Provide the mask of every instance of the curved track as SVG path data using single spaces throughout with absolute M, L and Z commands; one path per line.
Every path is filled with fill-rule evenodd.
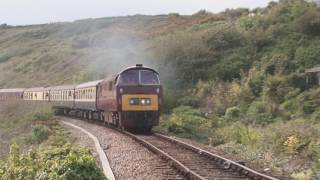
M 212 180 L 221 179 L 227 180 L 228 179 L 255 179 L 276 180 L 277 178 L 262 174 L 256 171 L 237 163 L 222 157 L 203 150 L 193 146 L 169 137 L 160 134 L 142 135 L 137 135 L 127 132 L 123 132 L 126 134 L 136 140 L 143 145 L 152 151 L 160 155 L 166 161 L 173 166 L 183 174 L 186 179 Z
M 233 161 L 191 145 L 167 136 L 155 133 L 153 134 L 135 134 L 112 127 L 112 128 L 132 138 L 153 152 L 159 155 L 162 159 L 169 164 L 159 164 L 155 170 L 162 174 L 164 179 L 177 179 L 216 180 L 246 179 L 269 180 L 276 180 L 278 179 L 261 173 Z M 103 123 L 98 123 L 99 125 L 103 125 Z M 96 123 L 98 121 L 90 121 Z M 174 167 L 174 170 L 170 167 Z

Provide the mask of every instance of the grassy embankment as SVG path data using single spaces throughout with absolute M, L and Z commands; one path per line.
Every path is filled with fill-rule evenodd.
M 104 179 L 102 172 L 96 165 L 95 158 L 91 155 L 90 151 L 84 148 L 78 147 L 70 143 L 72 141 L 58 124 L 54 117 L 50 105 L 31 104 L 19 102 L 0 103 L 0 179 L 8 180 L 13 179 L 87 179 L 91 178 L 96 179 Z

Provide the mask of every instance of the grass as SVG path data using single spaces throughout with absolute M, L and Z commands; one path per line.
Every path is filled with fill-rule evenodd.
M 69 137 L 58 123 L 54 117 L 52 109 L 50 105 L 45 103 L 35 103 L 16 101 L 4 102 L 0 104 L 0 178 L 1 179 L 86 179 L 90 178 L 97 179 L 105 179 L 101 171 L 97 166 L 95 159 L 88 149 L 79 147 L 71 143 L 73 140 Z

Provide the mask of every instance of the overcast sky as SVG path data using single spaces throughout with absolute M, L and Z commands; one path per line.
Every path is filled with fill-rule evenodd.
M 35 24 L 66 21 L 71 21 L 79 19 L 115 16 L 122 16 L 140 14 L 154 15 L 159 14 L 165 14 L 175 12 L 182 14 L 192 14 L 202 9 L 205 9 L 212 12 L 220 12 L 227 8 L 247 7 L 252 8 L 266 6 L 270 0 L 0 0 L 0 24 L 5 23 L 12 25 Z

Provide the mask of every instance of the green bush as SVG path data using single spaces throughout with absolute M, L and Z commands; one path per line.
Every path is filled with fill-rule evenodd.
M 265 102 L 259 101 L 254 101 L 249 107 L 247 113 L 247 118 L 243 120 L 246 121 L 250 121 L 246 123 L 253 124 L 258 124 L 265 125 L 274 122 L 274 120 L 273 116 L 269 111 L 267 107 L 269 105 Z
M 44 141 L 45 140 L 47 140 L 50 134 L 50 130 L 47 126 L 41 125 L 37 125 L 32 128 L 32 140 L 38 143 L 40 143 Z
M 4 162 L 0 163 L 0 179 L 13 179 L 17 180 L 30 179 L 75 179 L 79 180 L 92 179 L 106 179 L 96 165 L 95 159 L 93 158 L 88 150 L 81 148 L 75 148 L 68 144 L 61 147 L 50 147 L 42 148 L 38 150 L 33 150 L 23 154 L 19 154 L 19 149 L 17 145 L 12 145 L 10 151 L 8 159 Z
M 320 104 L 319 100 L 318 102 L 318 98 L 320 95 L 320 88 L 316 89 L 312 89 L 303 93 L 298 97 L 301 108 L 302 106 L 302 111 L 306 114 L 308 115 L 311 114 L 316 111 Z
M 42 109 L 37 109 L 37 111 L 32 114 L 32 119 L 36 121 L 44 121 L 51 120 L 53 117 L 53 112 L 52 108 L 47 106 L 48 107 L 40 108 Z
M 216 142 L 215 138 L 221 138 L 217 141 L 220 141 L 226 143 L 230 142 L 234 142 L 245 145 L 250 145 L 254 146 L 259 140 L 260 142 L 261 137 L 260 133 L 256 130 L 250 127 L 245 126 L 241 123 L 238 122 L 231 125 L 227 126 L 223 128 L 218 129 L 214 132 L 212 138 L 211 136 L 211 141 Z
M 252 93 L 257 97 L 259 97 L 263 89 L 264 76 L 263 78 L 263 76 L 259 76 L 257 77 L 252 77 L 254 78 L 250 80 L 249 83 L 250 88 Z
M 288 88 L 287 83 L 283 77 L 275 76 L 270 76 L 265 80 L 264 85 L 264 96 L 265 98 L 273 103 L 278 104 L 284 101 L 284 98 L 286 94 L 288 91 L 287 86 Z
M 179 133 L 183 133 L 196 134 L 197 131 L 200 125 L 206 121 L 201 115 L 200 111 L 188 106 L 181 106 L 174 109 L 173 108 L 173 112 L 170 116 L 169 121 L 168 132 Z
M 302 70 L 304 70 L 304 68 L 311 68 L 315 66 L 320 64 L 319 58 L 320 54 L 320 44 L 318 43 L 316 44 L 312 44 L 309 46 L 300 47 L 296 50 L 295 55 L 295 61 L 298 65 L 299 66 L 303 68 Z
M 295 25 L 298 31 L 310 35 L 320 35 L 320 13 L 317 11 L 310 10 L 306 12 L 300 17 L 296 19 Z
M 230 108 L 229 108 L 226 110 L 225 117 L 227 120 L 236 120 L 240 118 L 240 113 L 241 113 L 239 108 L 237 107 L 232 107 Z

